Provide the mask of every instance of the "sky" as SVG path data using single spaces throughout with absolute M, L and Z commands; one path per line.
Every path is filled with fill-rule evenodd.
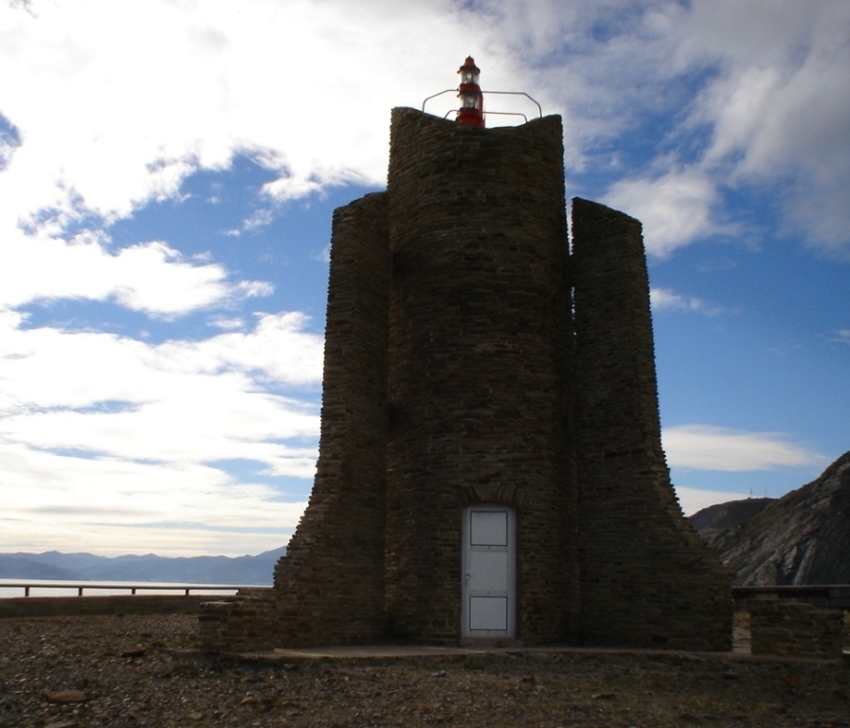
M 390 111 L 458 86 L 457 68 L 471 54 L 480 68 L 486 110 L 538 115 L 525 96 L 485 96 L 488 91 L 523 91 L 563 120 L 567 195 L 600 201 L 643 221 L 650 276 L 663 443 L 683 512 L 734 499 L 781 495 L 814 479 L 850 446 L 850 2 L 835 0 L 242 0 L 8 0 L 0 5 L 0 512 L 0 552 L 85 551 L 105 555 L 152 552 L 168 556 L 257 554 L 286 544 L 307 504 L 317 455 L 331 211 L 386 184 Z M 456 98 L 452 92 L 427 101 L 426 112 L 451 118 Z M 491 115 L 488 127 L 524 123 L 520 115 Z

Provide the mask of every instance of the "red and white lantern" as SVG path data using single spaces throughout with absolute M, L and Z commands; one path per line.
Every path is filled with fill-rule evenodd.
M 471 55 L 458 70 L 461 80 L 458 90 L 458 97 L 461 103 L 460 108 L 457 113 L 456 122 L 484 128 L 485 124 L 483 109 L 483 96 L 479 84 L 480 69 L 476 66 Z

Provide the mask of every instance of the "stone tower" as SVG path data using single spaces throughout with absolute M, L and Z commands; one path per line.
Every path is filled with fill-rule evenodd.
M 572 254 L 567 241 L 561 119 L 553 115 L 512 128 L 485 129 L 456 123 L 404 108 L 393 110 L 388 191 L 367 196 L 335 211 L 328 302 L 320 456 L 309 506 L 276 570 L 272 594 L 244 597 L 205 616 L 208 647 L 225 649 L 351 643 L 393 639 L 445 644 L 486 639 L 531 644 L 558 642 L 727 650 L 731 640 L 731 589 L 729 577 L 685 520 L 675 498 L 661 445 L 648 284 L 640 222 L 596 203 L 574 199 Z

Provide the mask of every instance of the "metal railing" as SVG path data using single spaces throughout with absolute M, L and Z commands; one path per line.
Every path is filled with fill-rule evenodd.
M 850 585 L 792 585 L 772 586 L 732 587 L 733 598 L 738 606 L 748 600 L 762 597 L 772 597 L 780 599 L 790 599 L 807 602 L 828 608 L 850 610 Z
M 522 96 L 530 100 L 537 108 L 539 118 L 543 117 L 542 107 L 535 99 L 525 92 L 517 91 L 481 91 L 482 95 L 503 95 Z M 489 115 L 521 116 L 527 124 L 528 119 L 527 115 L 521 112 L 506 112 L 492 111 L 484 110 L 483 114 L 485 118 Z M 423 100 L 421 110 L 425 113 L 425 107 L 428 101 L 448 93 L 457 93 L 457 89 L 447 89 L 427 97 Z M 442 118 L 446 118 L 453 112 L 459 111 L 459 109 L 450 109 Z
M 141 592 L 154 591 L 160 591 L 179 592 L 186 597 L 194 593 L 209 593 L 236 592 L 241 589 L 254 588 L 268 588 L 245 585 L 228 585 L 182 584 L 178 583 L 172 584 L 112 584 L 103 582 L 91 583 L 64 583 L 45 583 L 33 581 L 22 581 L 18 582 L 0 582 L 0 589 L 24 589 L 23 597 L 32 597 L 31 591 L 35 589 L 42 590 L 75 590 L 78 596 L 83 597 L 85 590 L 105 590 L 125 592 L 129 591 L 131 595 L 136 595 Z

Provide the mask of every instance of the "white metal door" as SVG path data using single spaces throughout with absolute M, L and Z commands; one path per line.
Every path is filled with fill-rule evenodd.
M 464 511 L 463 546 L 463 637 L 513 638 L 515 617 L 515 510 L 507 506 L 493 505 L 489 506 L 471 506 Z

